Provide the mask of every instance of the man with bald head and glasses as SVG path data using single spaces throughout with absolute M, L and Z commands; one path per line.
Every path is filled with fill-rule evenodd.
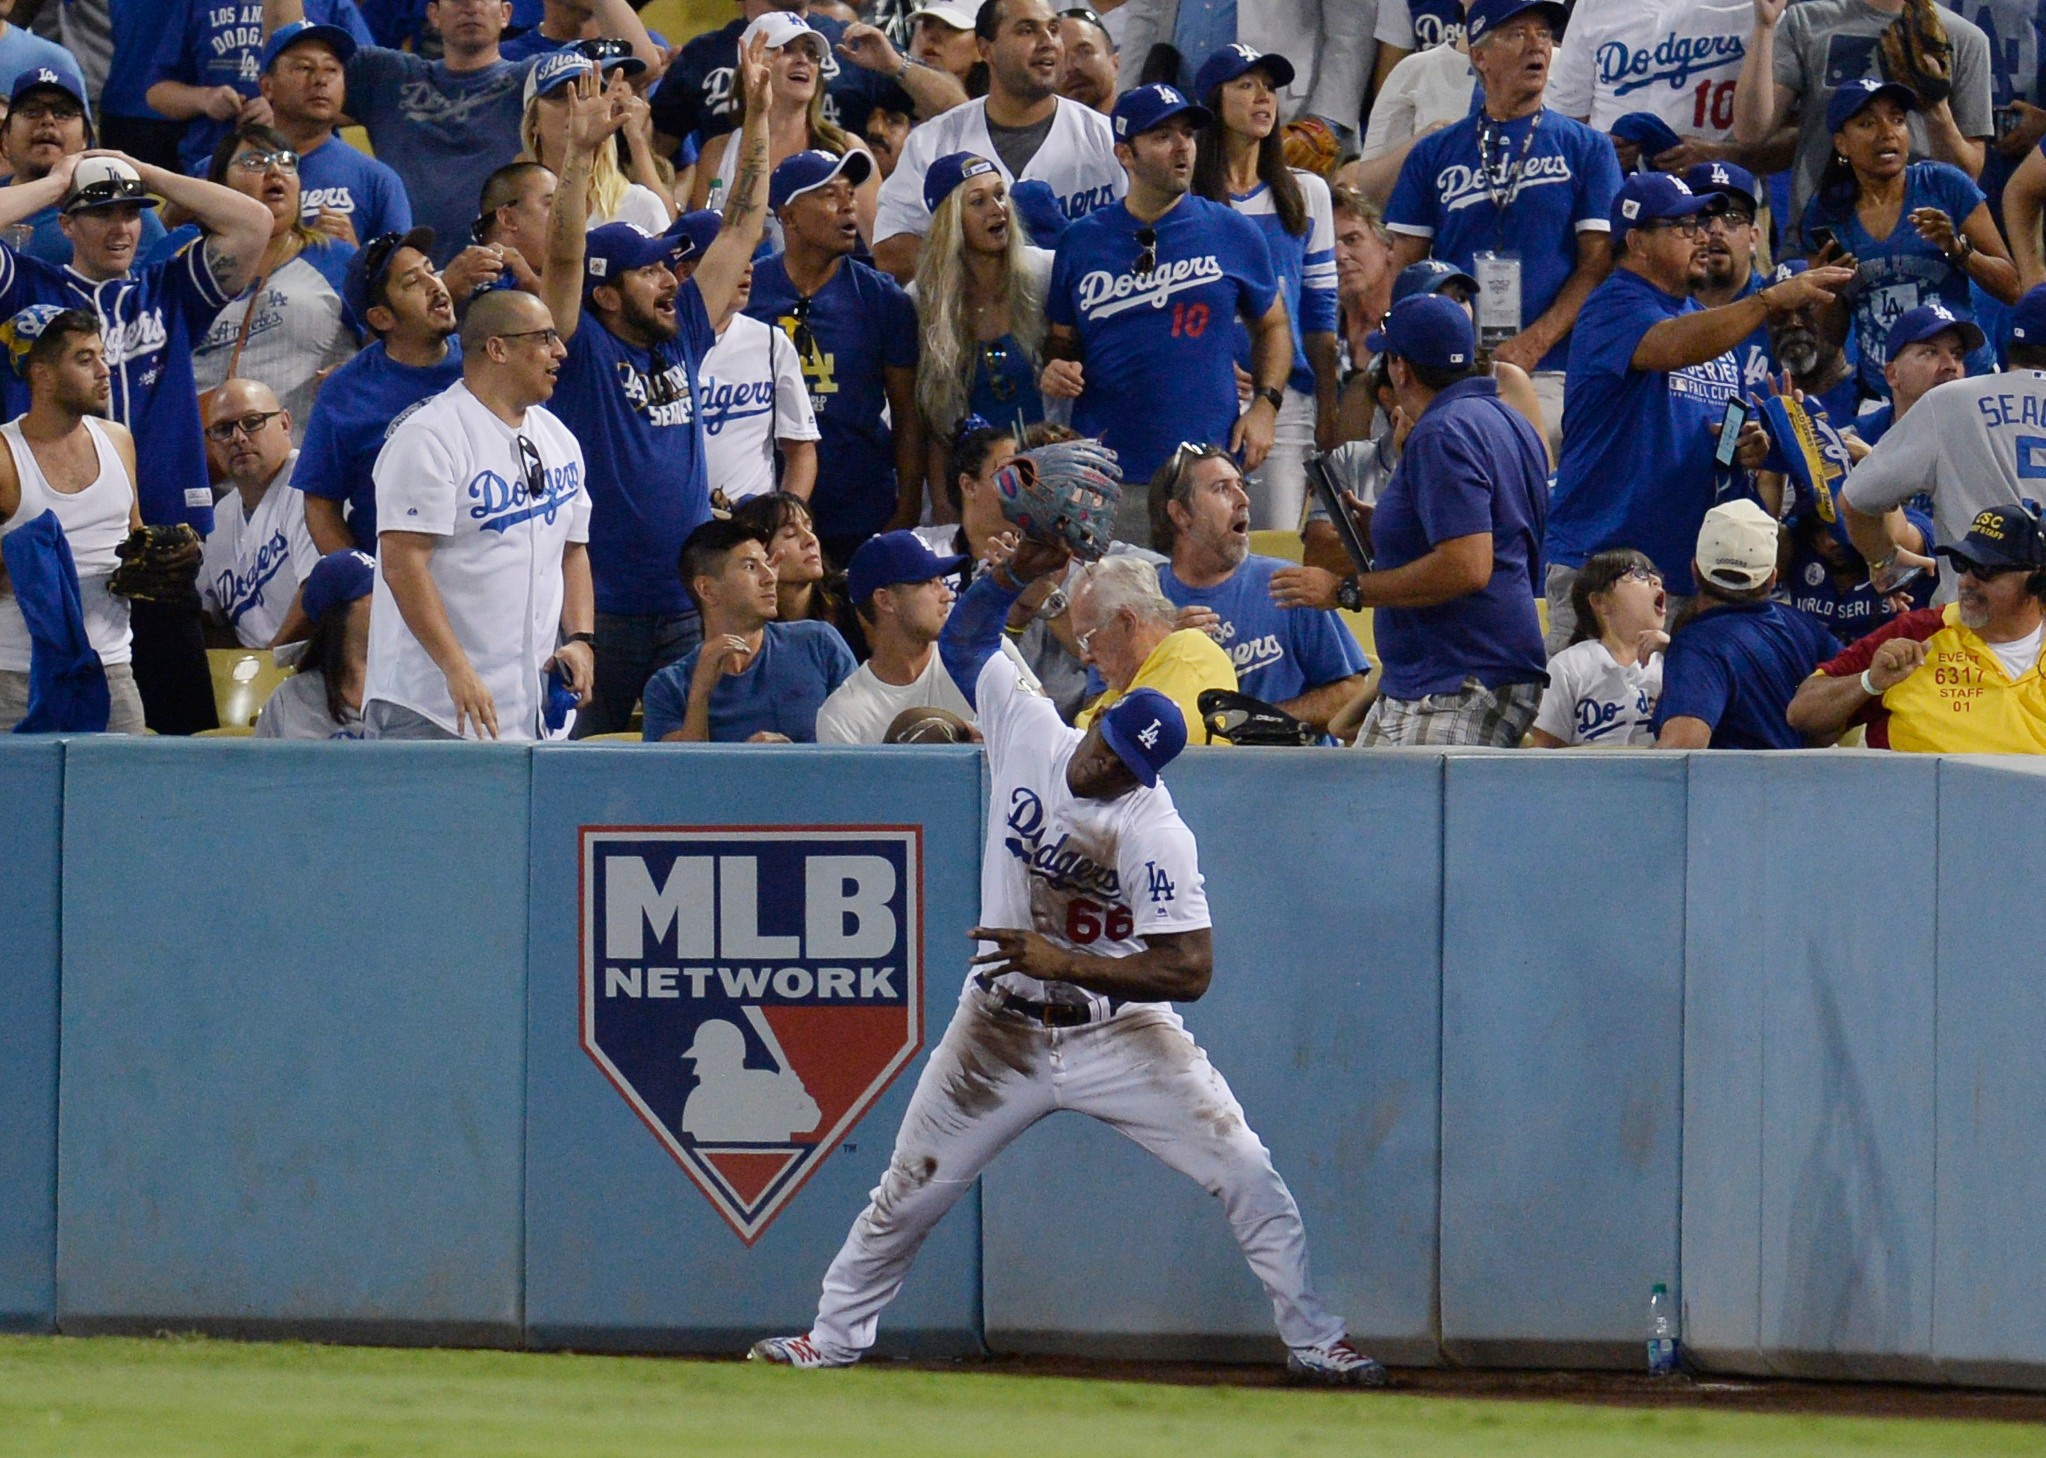
M 506 290 L 486 293 L 472 304 L 462 326 L 463 379 L 419 408 L 394 434 L 375 465 L 380 533 L 364 703 L 366 737 L 410 739 L 536 739 L 561 726 L 549 711 L 562 692 L 587 703 L 594 681 L 594 604 L 587 547 L 591 511 L 582 450 L 569 430 L 545 408 L 567 351 L 547 305 L 534 295 Z
M 299 587 L 320 557 L 306 529 L 304 495 L 289 488 L 299 453 L 291 444 L 292 419 L 269 386 L 256 380 L 235 377 L 208 393 L 205 431 L 209 461 L 217 479 L 233 488 L 216 503 L 214 531 L 207 537 L 198 582 L 211 646 L 267 648 L 278 638 Z

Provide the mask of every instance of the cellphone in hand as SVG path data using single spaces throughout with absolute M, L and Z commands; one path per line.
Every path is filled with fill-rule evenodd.
M 2006 105 L 1995 109 L 1993 116 L 1996 137 L 2000 140 L 2007 139 L 2017 131 L 2020 125 L 2020 113 L 2017 107 Z
M 1837 232 L 1830 227 L 1814 226 L 1807 233 L 1810 250 L 1813 254 L 1822 254 L 1830 248 L 1838 248 Z
M 1714 454 L 1714 462 L 1721 468 L 1733 468 L 1738 448 L 1739 437 L 1750 415 L 1750 408 L 1744 400 L 1736 396 L 1728 400 Z

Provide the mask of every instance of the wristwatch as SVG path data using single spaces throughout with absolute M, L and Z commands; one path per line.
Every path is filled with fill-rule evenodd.
M 1339 607 L 1350 612 L 1360 612 L 1363 608 L 1361 593 L 1361 583 L 1358 574 L 1353 573 L 1342 579 L 1337 585 L 1335 596 Z
M 1053 589 L 1047 596 L 1034 616 L 1035 620 L 1048 622 L 1057 618 L 1065 613 L 1069 606 L 1069 597 L 1062 586 Z
M 581 631 L 568 634 L 565 639 L 565 643 L 580 643 L 594 647 L 597 641 L 596 636 L 593 632 Z
M 1253 398 L 1264 400 L 1271 404 L 1276 412 L 1282 407 L 1284 400 L 1284 391 L 1277 387 L 1267 385 L 1256 388 L 1253 392 Z
M 1965 233 L 1957 236 L 1957 251 L 1949 255 L 1949 262 L 1955 266 L 1965 266 L 1968 259 L 1976 249 Z

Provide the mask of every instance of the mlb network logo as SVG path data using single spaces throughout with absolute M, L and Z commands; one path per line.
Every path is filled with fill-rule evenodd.
M 585 828 L 581 831 L 581 1039 L 582 1047 L 745 1244 L 752 1244 L 921 1047 L 921 829 L 913 826 Z

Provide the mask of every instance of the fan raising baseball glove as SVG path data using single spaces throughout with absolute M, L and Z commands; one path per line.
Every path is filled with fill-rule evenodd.
M 200 602 L 196 586 L 203 546 L 195 530 L 187 523 L 137 528 L 115 548 L 120 564 L 108 580 L 108 591 L 133 600 L 196 609 Z
M 1086 562 L 1101 559 L 1110 545 L 1123 482 L 1115 453 L 1091 438 L 1051 443 L 1017 455 L 997 472 L 995 485 L 1004 517 L 1032 541 L 1069 546 L 1074 556 Z
M 1934 0 L 1906 0 L 1902 13 L 1879 36 L 1880 68 L 1885 79 L 1909 86 L 1927 107 L 1946 99 L 1951 94 L 1953 49 Z

